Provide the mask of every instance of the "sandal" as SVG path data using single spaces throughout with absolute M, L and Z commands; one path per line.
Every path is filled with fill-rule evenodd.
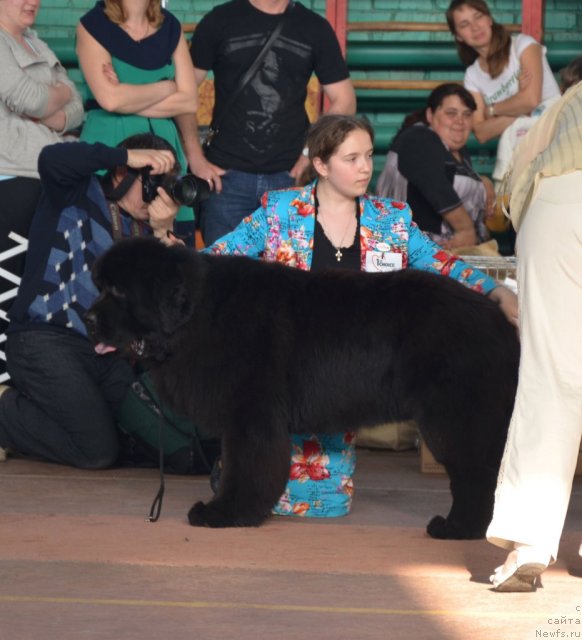
M 551 558 L 550 554 L 544 552 L 535 547 L 525 545 L 516 548 L 510 554 L 505 564 L 495 569 L 494 575 L 490 576 L 490 580 L 493 584 L 494 590 L 500 592 L 532 592 L 536 590 L 538 578 L 545 570 L 549 565 Z M 508 560 L 513 555 L 515 556 L 508 565 Z

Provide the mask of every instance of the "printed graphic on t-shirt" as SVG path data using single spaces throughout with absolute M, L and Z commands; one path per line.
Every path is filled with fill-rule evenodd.
M 259 150 L 252 142 L 258 132 L 267 140 L 271 137 L 276 135 L 281 125 L 274 117 L 281 107 L 283 99 L 276 87 L 277 81 L 280 76 L 279 60 L 274 52 L 270 51 L 267 55 L 262 67 L 257 73 L 250 84 L 256 95 L 256 101 L 261 108 L 249 111 L 244 134 L 245 140 L 251 149 Z
M 506 81 L 502 82 L 498 89 L 494 93 L 483 96 L 486 104 L 493 104 L 509 98 L 518 92 L 518 79 L 521 72 L 521 66 L 519 66 L 511 76 Z
M 257 72 L 245 88 L 243 94 L 247 109 L 243 111 L 244 123 L 240 132 L 244 144 L 253 151 L 263 154 L 271 149 L 279 142 L 278 135 L 283 127 L 293 124 L 285 121 L 285 114 L 295 99 L 289 92 L 291 84 L 290 78 L 300 76 L 309 77 L 311 49 L 304 44 L 286 38 L 278 39 L 266 56 Z M 226 50 L 230 55 L 241 55 L 240 46 L 229 46 L 227 43 Z M 256 46 L 255 37 L 246 40 L 248 46 Z

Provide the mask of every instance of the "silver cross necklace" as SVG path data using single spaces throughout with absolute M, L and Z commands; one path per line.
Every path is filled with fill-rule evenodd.
M 335 257 L 337 262 L 341 262 L 343 255 L 341 248 L 345 248 L 344 243 L 350 226 L 353 220 L 351 216 L 348 219 L 342 236 L 340 241 L 337 246 L 333 242 L 322 217 L 318 215 L 319 202 L 315 199 L 316 216 L 323 230 L 325 235 L 334 249 L 335 249 Z M 358 202 L 358 198 L 355 199 L 356 211 L 356 220 L 357 222 Z

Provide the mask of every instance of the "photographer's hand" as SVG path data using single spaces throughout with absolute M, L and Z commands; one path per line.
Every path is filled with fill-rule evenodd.
M 175 158 L 171 151 L 165 150 L 143 149 L 129 149 L 127 152 L 127 165 L 132 168 L 136 169 L 140 169 L 148 166 L 151 167 L 151 174 L 163 174 L 172 170 L 175 164 Z
M 173 222 L 180 206 L 172 198 L 162 187 L 157 187 L 158 196 L 148 205 L 149 222 L 155 237 L 159 239 L 166 245 L 170 239 L 168 232 L 173 232 Z

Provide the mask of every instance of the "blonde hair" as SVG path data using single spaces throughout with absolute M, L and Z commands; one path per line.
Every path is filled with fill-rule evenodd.
M 126 21 L 127 17 L 123 7 L 123 0 L 104 0 L 105 8 L 104 12 L 108 19 L 115 24 L 120 25 Z M 164 21 L 164 17 L 162 13 L 161 0 L 150 0 L 146 10 L 146 15 L 148 22 L 156 28 L 160 27 Z
M 495 22 L 488 6 L 484 0 L 452 0 L 446 12 L 446 19 L 451 33 L 456 36 L 454 16 L 454 12 L 464 6 L 471 7 L 492 19 L 492 34 L 487 57 L 488 74 L 493 78 L 498 77 L 508 64 L 511 44 L 511 36 L 504 26 Z M 478 58 L 478 53 L 471 47 L 455 38 L 455 42 L 459 56 L 464 65 L 468 67 Z

